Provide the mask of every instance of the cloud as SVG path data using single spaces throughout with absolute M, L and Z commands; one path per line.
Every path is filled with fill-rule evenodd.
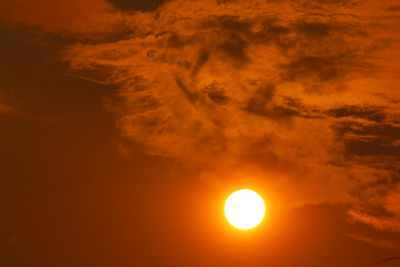
M 353 105 L 346 105 L 348 106 L 343 106 L 335 108 L 332 109 L 327 111 L 328 114 L 338 118 L 357 118 L 369 120 L 375 122 L 382 122 L 386 119 L 386 114 L 383 107 L 365 107 Z
M 396 251 L 400 251 L 400 245 L 398 242 L 390 240 L 384 239 L 373 238 L 366 236 L 355 234 L 350 234 L 352 233 L 348 234 L 346 234 L 350 237 L 357 240 L 368 243 L 374 246 L 385 248 Z M 390 258 L 382 260 L 375 263 L 382 263 L 390 260 L 394 260 L 398 258 L 396 257 L 392 257 L 394 258 Z
M 400 55 L 395 48 L 399 40 L 395 32 L 397 21 L 386 19 L 388 6 L 367 1 L 362 3 L 351 1 L 319 1 L 312 4 L 302 1 L 186 1 L 174 0 L 159 6 L 156 12 L 126 12 L 127 19 L 134 30 L 119 39 L 93 44 L 75 44 L 64 50 L 62 58 L 69 63 L 71 74 L 99 83 L 116 85 L 120 89 L 104 103 L 115 116 L 118 128 L 127 145 L 131 142 L 145 144 L 147 153 L 174 159 L 184 164 L 192 164 L 207 172 L 202 173 L 205 180 L 215 180 L 219 177 L 232 177 L 226 179 L 240 179 L 246 176 L 259 178 L 264 184 L 287 202 L 299 204 L 329 201 L 354 202 L 375 199 L 377 205 L 385 205 L 378 199 L 390 193 L 390 187 L 398 183 L 399 143 L 399 102 L 393 97 L 397 87 L 395 65 L 387 64 L 389 58 L 400 59 Z
M 391 231 L 396 232 L 400 232 L 400 223 L 397 218 L 383 217 L 378 217 L 363 213 L 352 210 L 348 212 L 350 216 L 351 216 L 358 221 L 367 224 L 371 225 L 375 228 L 381 230 Z
M 370 124 L 348 121 L 338 123 L 336 129 L 339 139 L 345 140 L 346 151 L 351 155 L 357 155 L 368 156 L 375 155 L 400 157 L 400 148 L 399 144 L 400 128 L 399 126 L 387 123 Z
M 358 209 L 354 209 L 349 211 L 349 215 L 356 221 L 364 223 L 372 226 L 377 229 L 387 231 L 395 232 L 400 233 L 400 187 L 398 185 L 394 188 L 396 189 L 392 189 L 383 197 L 383 201 L 379 202 L 382 205 L 383 209 L 375 211 L 366 208 L 361 207 Z
M 108 0 L 111 4 L 117 8 L 124 10 L 135 10 L 146 11 L 150 11 L 155 9 L 166 2 L 168 1 L 166 0 L 155 0 L 151 1 L 141 0 Z

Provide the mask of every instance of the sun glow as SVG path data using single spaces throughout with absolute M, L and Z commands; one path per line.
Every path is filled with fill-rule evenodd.
M 245 230 L 253 228 L 259 224 L 263 219 L 265 215 L 265 205 L 263 200 L 261 196 L 252 190 L 248 189 L 242 189 L 232 193 L 226 200 L 224 209 L 226 218 L 230 224 L 239 229 Z

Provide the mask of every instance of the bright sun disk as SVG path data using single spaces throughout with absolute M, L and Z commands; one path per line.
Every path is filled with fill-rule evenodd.
M 263 200 L 261 196 L 254 191 L 249 189 L 242 189 L 232 193 L 226 200 L 224 209 L 226 217 L 229 223 L 235 227 L 240 229 L 245 230 L 252 228 L 256 226 L 263 220 L 265 213 L 265 205 Z

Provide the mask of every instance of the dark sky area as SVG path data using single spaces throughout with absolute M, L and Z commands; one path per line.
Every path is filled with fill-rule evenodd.
M 121 0 L 51 1 L 4 0 L 0 12 L 0 179 L 2 215 L 0 225 L 0 267 L 28 267 L 229 266 L 318 267 L 399 266 L 396 258 L 376 264 L 387 258 L 400 256 L 400 52 L 399 48 L 400 5 L 396 0 L 374 1 L 233 0 L 227 1 L 206 0 L 136 1 Z M 261 226 L 248 231 L 239 231 L 226 222 L 223 212 L 224 201 L 230 193 L 239 188 L 253 188 L 266 199 L 267 215 Z

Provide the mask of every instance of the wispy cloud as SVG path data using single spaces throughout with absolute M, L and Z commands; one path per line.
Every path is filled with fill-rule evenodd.
M 348 236 L 352 238 L 360 241 L 365 242 L 374 246 L 390 249 L 391 250 L 400 251 L 400 243 L 390 240 L 373 238 L 366 236 L 355 234 L 349 233 Z M 382 263 L 387 260 L 381 261 L 383 260 L 376 262 L 378 263 Z
M 157 11 L 144 13 L 138 12 L 126 13 L 136 30 L 118 40 L 97 44 L 77 44 L 63 51 L 63 60 L 69 62 L 72 74 L 100 83 L 117 85 L 119 89 L 113 98 L 106 100 L 106 106 L 115 114 L 118 127 L 125 140 L 145 144 L 147 152 L 215 170 L 214 176 L 221 176 L 228 171 L 232 176 L 241 175 L 244 168 L 252 169 L 260 177 L 281 177 L 277 179 L 265 178 L 266 183 L 276 185 L 283 192 L 293 191 L 297 199 L 314 202 L 323 201 L 352 201 L 387 192 L 389 186 L 398 182 L 397 165 L 399 158 L 398 134 L 400 117 L 397 111 L 400 102 L 393 99 L 397 84 L 395 68 L 385 64 L 385 57 L 400 58 L 393 45 L 399 41 L 394 30 L 398 22 L 386 19 L 387 7 L 370 2 L 358 3 L 351 1 L 319 1 L 312 4 L 300 1 L 255 1 L 251 3 L 244 1 L 181 1 L 175 0 L 159 5 Z M 379 27 L 380 35 L 374 32 Z

